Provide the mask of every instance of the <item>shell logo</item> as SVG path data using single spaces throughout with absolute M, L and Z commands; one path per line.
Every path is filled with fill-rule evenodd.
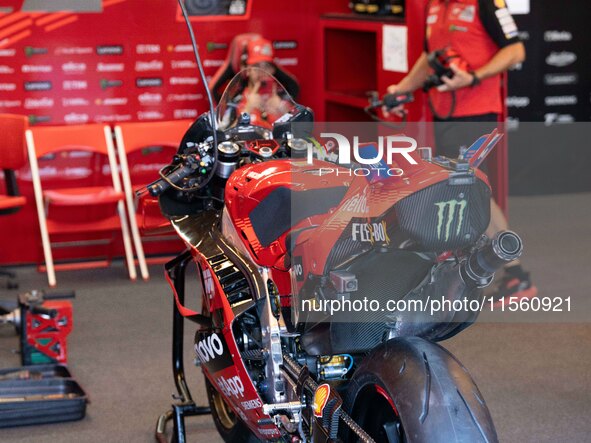
M 330 386 L 327 384 L 321 384 L 316 390 L 314 395 L 313 408 L 315 417 L 322 417 L 323 411 L 326 405 L 330 395 Z

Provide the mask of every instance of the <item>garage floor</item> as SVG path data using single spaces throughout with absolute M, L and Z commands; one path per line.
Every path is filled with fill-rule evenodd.
M 526 246 L 525 265 L 533 274 L 541 296 L 571 298 L 572 313 L 497 317 L 489 317 L 444 344 L 469 368 L 490 408 L 501 442 L 588 442 L 591 426 L 588 413 L 591 409 L 591 302 L 591 194 L 579 194 L 553 197 L 523 197 L 510 199 L 512 228 L 523 236 Z M 77 297 L 74 303 L 75 328 L 69 340 L 70 369 L 91 399 L 86 418 L 80 422 L 0 430 L 0 442 L 152 442 L 157 416 L 170 406 L 174 386 L 171 375 L 171 296 L 159 267 L 151 267 L 152 279 L 148 282 L 131 283 L 125 277 L 123 266 L 119 263 L 109 269 L 58 273 L 59 287 L 76 289 Z M 210 417 L 188 419 L 188 442 L 221 442 Z M 14 350 L 17 346 L 13 328 L 0 325 L 0 367 L 18 366 L 19 359 Z M 191 332 L 187 330 L 187 369 L 189 382 L 195 398 L 204 398 L 203 384 L 199 370 L 191 367 Z M 46 284 L 45 276 L 28 267 L 16 268 L 23 289 L 43 288 Z M 15 294 L 2 291 L 0 299 L 13 299 Z

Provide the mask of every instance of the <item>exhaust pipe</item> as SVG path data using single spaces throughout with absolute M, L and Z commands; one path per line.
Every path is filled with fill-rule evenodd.
M 520 257 L 523 250 L 523 243 L 520 237 L 515 233 L 511 231 L 501 231 L 495 235 L 491 242 L 471 254 L 462 267 L 462 275 L 467 283 L 472 282 L 479 288 L 486 287 L 492 282 L 495 272 L 502 267 Z

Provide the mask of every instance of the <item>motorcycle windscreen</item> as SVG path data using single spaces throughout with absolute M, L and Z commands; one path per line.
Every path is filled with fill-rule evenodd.
M 244 115 L 248 117 L 250 125 L 271 129 L 274 123 L 283 118 L 287 118 L 296 111 L 297 106 L 292 97 L 273 75 L 274 67 L 270 65 L 265 68 L 253 67 L 246 68 L 235 75 L 226 88 L 216 110 L 218 126 L 220 130 L 226 130 L 234 127 L 240 122 Z

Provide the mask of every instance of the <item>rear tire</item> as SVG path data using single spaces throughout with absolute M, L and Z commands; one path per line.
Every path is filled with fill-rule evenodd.
M 226 443 L 259 443 L 260 441 L 250 430 L 247 426 L 232 410 L 227 404 L 220 393 L 215 389 L 209 380 L 205 376 L 205 382 L 207 394 L 213 420 L 218 432 Z
M 356 422 L 379 443 L 475 443 L 480 442 L 497 443 L 498 439 L 489 411 L 477 387 L 465 367 L 450 353 L 440 346 L 417 337 L 392 339 L 372 351 L 364 360 L 353 376 L 345 397 L 345 408 Z M 346 441 L 356 441 L 351 434 Z

